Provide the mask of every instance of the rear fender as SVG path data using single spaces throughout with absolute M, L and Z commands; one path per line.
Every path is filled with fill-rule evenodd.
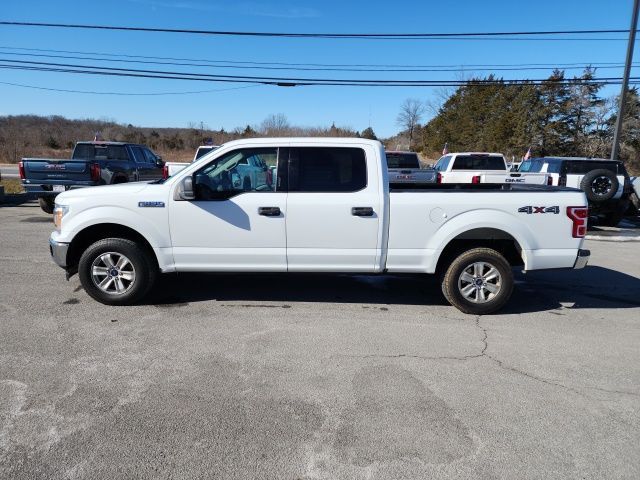
M 485 209 L 469 211 L 456 216 L 444 223 L 428 241 L 426 249 L 436 252 L 431 258 L 431 263 L 428 267 L 428 271 L 434 272 L 441 253 L 448 244 L 457 237 L 466 232 L 477 229 L 495 229 L 506 233 L 515 239 L 519 246 L 526 267 L 528 260 L 528 251 L 538 248 L 538 243 L 528 226 L 516 217 L 500 211 Z

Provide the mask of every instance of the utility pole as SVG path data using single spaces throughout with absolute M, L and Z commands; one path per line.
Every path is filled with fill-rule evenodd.
M 633 56 L 634 45 L 636 33 L 639 9 L 640 0 L 634 0 L 631 24 L 630 28 L 624 73 L 620 97 L 618 113 L 614 135 L 611 156 L 611 160 L 617 160 L 619 155 L 620 141 L 624 112 L 625 99 L 627 90 Z

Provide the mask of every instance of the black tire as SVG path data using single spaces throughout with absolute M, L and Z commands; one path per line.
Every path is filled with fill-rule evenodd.
M 589 202 L 599 203 L 607 201 L 614 197 L 619 187 L 619 182 L 614 172 L 604 169 L 597 169 L 587 173 L 583 178 L 581 182 L 580 187 L 585 193 Z
M 599 218 L 599 224 L 604 226 L 615 227 L 619 224 L 624 217 L 626 210 L 626 205 L 625 209 L 611 212 L 608 213 L 602 217 Z
M 479 315 L 489 314 L 500 310 L 510 299 L 514 285 L 512 268 L 505 258 L 497 251 L 487 248 L 475 248 L 459 254 L 447 268 L 442 280 L 442 290 L 445 297 L 450 304 L 464 313 Z M 469 272 L 476 264 L 483 265 L 481 274 L 477 277 Z M 479 302 L 471 299 L 462 292 L 471 287 L 469 295 L 475 294 L 475 298 L 480 300 Z M 465 273 L 475 280 L 470 282 L 461 278 Z M 495 269 L 499 275 L 494 278 L 483 278 L 492 277 L 491 268 Z M 482 280 L 482 286 L 475 287 L 477 278 Z M 498 288 L 495 292 L 488 292 L 489 284 L 492 290 Z
M 39 197 L 38 199 L 40 207 L 44 212 L 48 214 L 52 214 L 54 210 L 55 198 L 52 196 L 49 196 L 45 197 Z
M 78 267 L 78 272 L 81 283 L 87 293 L 98 302 L 109 305 L 129 305 L 140 302 L 152 287 L 158 278 L 158 268 L 153 256 L 142 247 L 131 240 L 119 238 L 107 238 L 96 242 L 89 246 L 81 256 Z M 102 269 L 102 265 L 109 265 L 99 259 L 107 253 L 112 253 L 112 259 L 125 257 L 128 262 L 114 278 L 105 273 L 99 277 L 93 275 L 94 267 Z M 105 289 L 99 287 L 94 278 L 108 280 L 106 279 L 115 278 L 108 285 L 116 289 L 117 285 L 116 279 L 120 276 L 120 284 L 126 288 L 122 293 L 105 291 Z M 124 275 L 133 272 L 133 280 L 129 281 Z

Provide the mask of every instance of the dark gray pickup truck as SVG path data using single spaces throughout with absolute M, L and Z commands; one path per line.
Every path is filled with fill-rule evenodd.
M 147 181 L 160 179 L 166 176 L 163 159 L 145 146 L 131 143 L 94 141 L 92 142 L 77 142 L 70 160 L 31 158 L 24 158 L 19 164 L 19 171 L 25 191 L 38 197 L 42 209 L 49 214 L 53 212 L 55 195 L 70 189 L 138 181 Z
M 432 169 L 422 169 L 420 163 L 417 153 L 405 151 L 386 151 L 389 181 L 392 184 L 412 184 L 437 183 L 437 172 Z

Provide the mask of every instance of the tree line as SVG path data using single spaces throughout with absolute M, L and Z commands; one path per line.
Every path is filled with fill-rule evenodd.
M 429 158 L 438 158 L 446 142 L 450 151 L 492 151 L 504 153 L 508 159 L 520 159 L 530 147 L 533 156 L 576 156 L 609 158 L 618 107 L 616 97 L 605 98 L 600 95 L 602 87 L 595 79 L 595 70 L 587 67 L 580 75 L 567 80 L 564 71 L 556 70 L 542 83 L 527 82 L 515 85 L 491 75 L 470 80 L 464 85 L 442 96 L 442 102 L 433 109 L 434 117 L 422 126 L 416 122 L 416 113 L 419 120 L 429 105 L 406 101 L 402 106 L 397 122 L 403 129 L 402 134 L 414 148 Z M 633 88 L 626 93 L 620 156 L 631 171 L 640 172 L 640 99 L 637 89 Z M 415 125 L 408 121 L 413 117 Z
M 234 139 L 270 136 L 318 136 L 347 137 L 360 136 L 364 138 L 376 139 L 375 132 L 369 127 L 360 132 L 349 127 L 339 127 L 334 124 L 328 127 L 299 127 L 291 125 L 286 116 L 282 113 L 269 115 L 259 125 L 240 127 L 230 131 L 212 129 L 202 122 L 192 122 L 185 128 L 155 128 L 139 127 L 129 124 L 122 124 L 108 120 L 84 119 L 80 120 L 68 119 L 61 116 L 38 116 L 34 115 L 0 116 L 0 163 L 17 163 L 23 157 L 67 158 L 76 142 L 82 140 L 92 140 L 97 132 L 103 140 L 120 141 L 145 144 L 169 161 L 192 160 L 195 149 L 206 142 L 218 145 Z

